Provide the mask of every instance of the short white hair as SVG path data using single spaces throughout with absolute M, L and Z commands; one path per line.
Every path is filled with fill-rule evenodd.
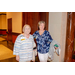
M 30 25 L 26 24 L 23 26 L 23 33 L 24 31 L 26 26 L 29 26 L 30 30 L 31 33 L 31 29 Z

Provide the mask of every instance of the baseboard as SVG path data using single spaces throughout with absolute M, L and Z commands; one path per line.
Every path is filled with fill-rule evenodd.
M 7 33 L 6 34 L 7 30 L 5 29 L 0 29 L 0 35 L 6 35 Z

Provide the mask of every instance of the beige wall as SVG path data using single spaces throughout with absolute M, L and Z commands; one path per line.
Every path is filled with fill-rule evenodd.
M 56 60 L 57 62 L 60 61 L 64 61 L 65 48 L 65 44 L 66 32 L 67 18 L 67 13 L 65 12 L 49 12 L 49 25 L 48 29 L 53 39 L 55 40 L 60 44 L 61 48 L 61 52 L 60 56 L 57 56 L 54 52 L 54 61 L 53 59 L 54 63 Z
M 6 20 L 6 15 L 0 15 L 0 29 L 7 29 Z
M 22 12 L 9 12 L 5 13 L 7 14 L 7 19 L 12 18 L 12 32 L 21 33 L 22 33 Z M 8 26 L 8 21 L 7 23 L 7 28 Z
M 2 15 L 2 29 L 7 29 L 6 22 L 6 15 Z
M 2 17 L 1 19 L 2 16 L 0 14 L 0 29 L 2 29 Z
M 66 35 L 67 23 L 67 12 L 63 12 L 62 15 L 62 16 L 61 29 L 61 38 L 60 36 L 61 40 L 60 38 L 61 51 L 60 61 L 64 61 L 65 52 L 66 40 Z

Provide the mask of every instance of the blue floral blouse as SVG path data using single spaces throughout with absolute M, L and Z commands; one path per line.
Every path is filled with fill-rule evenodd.
M 53 39 L 52 38 L 50 34 L 46 29 L 42 35 L 39 34 L 39 31 L 36 31 L 33 35 L 33 36 L 36 40 L 37 44 L 37 51 L 40 53 L 44 54 L 49 52 L 50 45 L 50 41 L 51 43 Z

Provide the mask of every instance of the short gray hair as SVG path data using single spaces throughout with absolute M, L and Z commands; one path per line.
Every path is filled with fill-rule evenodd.
M 31 30 L 31 29 L 30 25 L 26 24 L 23 26 L 23 30 L 22 31 L 24 32 L 26 26 L 29 26 L 30 28 L 30 32 Z

